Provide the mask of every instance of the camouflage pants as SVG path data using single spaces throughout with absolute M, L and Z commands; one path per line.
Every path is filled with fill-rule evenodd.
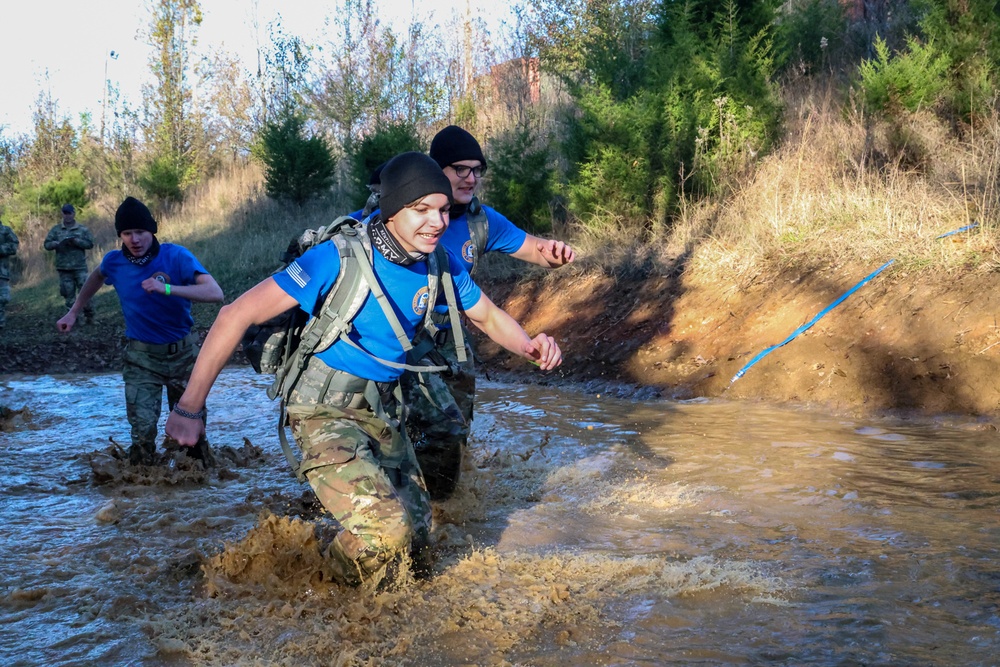
M 6 305 L 10 302 L 11 298 L 10 284 L 8 279 L 0 278 L 0 328 L 4 327 L 6 323 Z
M 67 309 L 72 307 L 79 291 L 82 287 L 90 273 L 85 269 L 80 269 L 76 270 L 58 270 L 60 295 L 64 298 Z M 84 309 L 85 318 L 89 320 L 93 317 L 94 311 L 91 301 Z
M 178 342 L 168 345 L 150 345 L 129 339 L 124 353 L 123 376 L 125 387 L 126 411 L 131 430 L 130 458 L 135 463 L 153 463 L 156 447 L 157 427 L 161 412 L 164 388 L 166 388 L 168 409 L 172 409 L 183 393 L 198 354 L 197 337 L 194 333 Z M 193 451 L 207 448 L 207 443 L 199 443 Z
M 306 375 L 289 398 L 288 413 L 294 436 L 302 453 L 301 468 L 318 498 L 332 518 L 334 535 L 325 552 L 348 584 L 355 584 L 385 576 L 405 554 L 419 563 L 426 557 L 431 521 L 430 503 L 412 447 L 389 415 L 399 414 L 401 407 L 390 393 L 383 393 L 381 400 L 387 419 L 380 418 L 360 393 L 335 388 L 324 392 L 318 402 L 302 400 L 309 391 L 298 392 L 310 382 Z
M 445 499 L 453 493 L 458 484 L 464 452 L 471 429 L 476 383 L 473 355 L 468 331 L 463 328 L 467 345 L 467 362 L 458 362 L 454 337 L 450 329 L 440 332 L 437 347 L 431 360 L 437 362 L 443 361 L 452 368 L 452 372 L 422 373 L 405 372 L 400 380 L 407 408 L 406 429 L 415 450 L 431 498 L 435 500 Z

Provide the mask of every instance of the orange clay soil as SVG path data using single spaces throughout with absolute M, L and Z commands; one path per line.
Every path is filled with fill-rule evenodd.
M 764 349 L 779 344 L 877 268 L 844 266 L 774 276 L 741 290 L 727 284 L 698 282 L 686 276 L 649 278 L 637 283 L 606 277 L 550 274 L 546 280 L 487 290 L 532 334 L 544 331 L 558 338 L 566 357 L 561 372 L 550 373 L 544 381 L 617 382 L 655 388 L 662 396 L 678 398 L 716 397 L 810 404 L 857 415 L 895 411 L 1000 416 L 1000 325 L 1000 278 L 995 274 L 938 275 L 891 267 L 848 297 L 791 342 L 770 352 L 733 383 L 734 375 Z M 478 347 L 487 369 L 524 370 L 523 362 L 512 361 L 488 340 Z

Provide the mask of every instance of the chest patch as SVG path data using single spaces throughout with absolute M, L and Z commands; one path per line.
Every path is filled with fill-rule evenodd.
M 425 286 L 420 289 L 415 295 L 413 299 L 412 306 L 414 313 L 421 316 L 425 314 L 428 306 L 429 296 L 429 289 Z
M 462 259 L 471 265 L 475 262 L 476 254 L 476 248 L 471 239 L 465 242 L 462 247 Z

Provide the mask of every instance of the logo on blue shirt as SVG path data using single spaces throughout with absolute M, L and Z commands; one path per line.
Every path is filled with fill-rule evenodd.
M 462 256 L 465 261 L 470 264 L 474 263 L 475 259 L 476 248 L 471 239 L 465 242 L 462 247 Z
M 412 303 L 413 311 L 418 315 L 423 315 L 427 310 L 429 298 L 429 292 L 426 286 L 420 289 L 415 295 Z

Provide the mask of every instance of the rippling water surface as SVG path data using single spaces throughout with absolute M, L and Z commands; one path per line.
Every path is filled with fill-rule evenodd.
M 703 664 L 866 665 L 992 665 L 1000 663 L 1000 450 L 996 431 L 972 420 L 860 420 L 746 403 L 635 401 L 549 387 L 483 385 L 465 477 L 456 498 L 435 507 L 435 576 L 380 592 L 344 590 L 331 583 L 311 533 L 312 494 L 290 474 L 275 435 L 276 407 L 264 397 L 265 380 L 242 368 L 223 373 L 210 400 L 210 437 L 224 464 L 207 474 L 178 460 L 151 471 L 110 466 L 112 441 L 128 446 L 120 375 L 15 377 L 0 381 L 0 404 L 16 410 L 0 432 L 0 621 L 0 665 L 526 665 L 551 666 Z

